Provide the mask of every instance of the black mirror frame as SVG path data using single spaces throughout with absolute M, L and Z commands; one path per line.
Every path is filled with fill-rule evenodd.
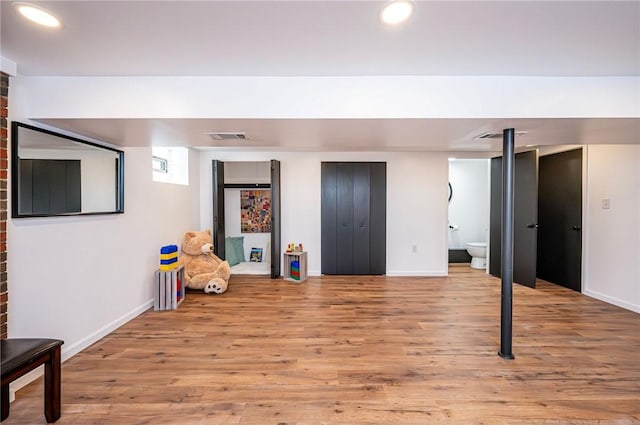
M 110 214 L 119 214 L 124 213 L 124 152 L 120 150 L 75 137 L 59 133 L 46 129 L 15 121 L 12 121 L 11 126 L 11 213 L 12 218 L 21 218 L 44 217 L 67 216 L 101 215 Z M 116 208 L 112 211 L 86 212 L 79 212 L 55 214 L 20 214 L 18 207 L 18 197 L 19 189 L 18 168 L 19 164 L 18 149 L 19 140 L 18 135 L 20 127 L 27 129 L 47 134 L 53 136 L 105 150 L 115 152 L 118 158 L 118 168 L 116 171 Z

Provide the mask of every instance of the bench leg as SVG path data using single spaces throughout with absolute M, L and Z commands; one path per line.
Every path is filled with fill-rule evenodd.
M 1 401 L 1 405 L 0 420 L 3 421 L 9 416 L 9 409 L 10 405 L 9 400 L 9 384 L 5 385 L 2 385 L 0 389 L 1 394 L 0 395 Z
M 48 423 L 56 422 L 61 417 L 61 350 L 59 345 L 50 354 L 48 361 L 45 362 L 44 397 L 44 409 L 45 417 Z

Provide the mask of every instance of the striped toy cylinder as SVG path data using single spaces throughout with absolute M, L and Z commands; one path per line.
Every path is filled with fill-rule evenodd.
M 178 261 L 178 249 L 177 245 L 167 245 L 160 248 L 160 265 L 159 269 L 162 271 L 168 271 L 173 270 L 177 267 Z

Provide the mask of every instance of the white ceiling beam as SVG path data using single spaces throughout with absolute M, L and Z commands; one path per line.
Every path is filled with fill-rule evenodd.
M 102 118 L 240 118 L 244 119 L 307 118 L 593 118 L 640 118 L 640 77 L 426 77 L 418 76 L 370 77 L 17 77 L 24 98 L 22 115 L 34 119 L 58 118 L 77 119 Z

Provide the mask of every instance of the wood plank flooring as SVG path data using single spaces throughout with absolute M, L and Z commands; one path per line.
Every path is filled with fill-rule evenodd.
M 541 281 L 537 290 L 514 285 L 514 361 L 499 358 L 500 281 L 468 267 L 452 267 L 448 278 L 355 277 L 313 277 L 301 284 L 252 276 L 232 276 L 229 291 L 219 297 L 191 292 L 178 310 L 167 312 L 148 311 L 63 364 L 62 372 L 62 416 L 58 424 L 290 424 L 577 424 L 640 424 L 640 315 Z M 19 391 L 6 424 L 44 424 L 41 379 Z

